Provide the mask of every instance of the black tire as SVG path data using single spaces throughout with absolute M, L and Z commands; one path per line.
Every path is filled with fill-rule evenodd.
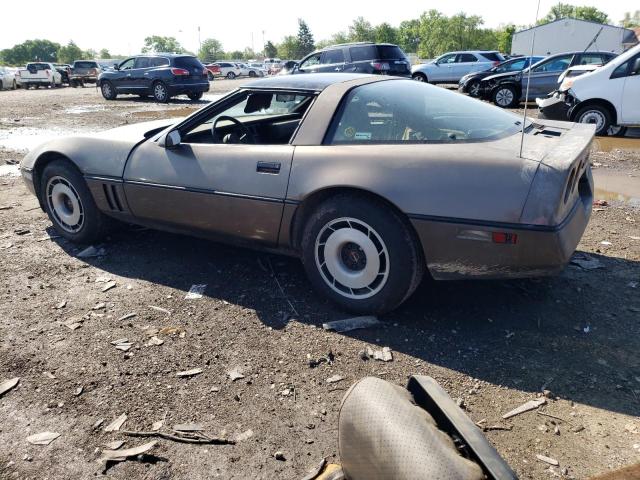
M 209 81 L 213 81 L 214 80 L 214 76 L 212 72 L 208 71 L 207 73 L 208 79 Z
M 152 89 L 152 94 L 154 98 L 157 102 L 163 103 L 167 103 L 170 98 L 168 88 L 162 81 L 158 81 L 153 84 Z
M 597 125 L 595 134 L 599 136 L 606 136 L 612 124 L 611 114 L 607 108 L 597 104 L 592 105 L 587 105 L 579 109 L 574 116 L 574 121 L 578 123 L 588 123 Z
M 611 125 L 608 130 L 607 135 L 617 137 L 623 137 L 626 135 L 627 131 L 627 127 L 622 127 L 615 125 Z
M 232 80 L 236 78 L 236 74 L 233 72 L 228 72 L 226 76 L 228 79 Z
M 70 161 L 63 159 L 57 159 L 46 165 L 40 179 L 39 196 L 46 212 L 58 233 L 69 240 L 78 243 L 92 243 L 100 240 L 107 234 L 113 225 L 114 221 L 99 211 L 82 175 Z M 76 195 L 77 209 L 76 211 L 76 203 L 70 200 L 72 195 L 68 194 L 69 201 L 64 201 L 64 208 L 73 213 L 80 212 L 81 220 L 72 225 L 64 223 L 63 217 L 57 211 L 55 206 L 56 186 L 61 186 Z M 67 208 L 67 204 L 72 205 L 72 208 Z
M 103 96 L 106 100 L 114 100 L 117 96 L 117 92 L 113 84 L 109 81 L 103 81 L 100 86 L 101 92 Z M 83 83 L 82 86 L 84 86 Z
M 516 90 L 513 86 L 509 85 L 500 85 L 496 87 L 492 93 L 492 99 L 494 104 L 502 108 L 512 108 L 516 106 L 520 103 L 519 97 Z
M 415 235 L 401 216 L 381 201 L 353 194 L 340 194 L 325 201 L 316 208 L 305 221 L 301 242 L 303 265 L 312 284 L 319 291 L 346 310 L 361 314 L 381 314 L 394 309 L 409 297 L 420 283 L 425 269 L 423 254 Z M 376 279 L 362 287 L 342 285 L 329 269 L 329 263 L 351 273 L 362 272 L 366 277 L 368 267 Z M 349 235 L 360 235 L 360 240 L 349 240 Z M 342 240 L 334 240 L 336 232 L 341 232 Z M 370 244 L 375 250 L 367 247 L 367 238 L 373 239 Z M 331 255 L 330 245 L 336 246 Z M 369 256 L 367 250 L 374 253 Z M 351 219 L 346 223 L 345 218 Z
M 255 77 L 257 76 L 255 71 L 249 71 L 249 77 Z
M 472 81 L 468 83 L 466 87 L 466 91 L 469 95 L 470 96 L 475 98 L 479 97 L 480 82 L 477 80 L 472 80 Z
M 189 99 L 193 101 L 197 101 L 201 99 L 203 96 L 203 92 L 195 92 L 193 93 L 188 93 L 187 95 Z
M 420 72 L 417 72 L 412 75 L 412 79 L 416 81 L 427 83 L 428 83 L 428 79 L 426 75 L 425 74 Z
M 13 80 L 12 85 L 12 90 L 16 90 L 17 88 L 17 84 L 16 80 Z

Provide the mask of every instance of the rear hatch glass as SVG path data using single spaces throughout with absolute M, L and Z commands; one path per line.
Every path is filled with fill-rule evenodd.
M 352 62 L 365 61 L 386 61 L 389 65 L 389 72 L 409 72 L 409 63 L 405 54 L 400 47 L 393 45 L 366 45 L 364 46 L 351 47 L 349 50 Z
M 78 62 L 74 62 L 74 68 L 87 69 L 94 68 L 98 68 L 98 64 L 96 62 L 80 61 Z
M 500 54 L 496 52 L 485 52 L 481 53 L 481 55 L 490 61 L 496 62 L 500 62 L 504 61 L 504 57 Z
M 51 68 L 50 67 L 49 65 L 44 63 L 31 63 L 26 66 L 26 67 L 29 72 L 34 73 L 38 71 L 43 71 Z
M 182 57 L 178 57 L 174 59 L 174 67 L 184 69 L 189 71 L 190 76 L 181 76 L 175 77 L 183 83 L 198 83 L 202 81 L 203 77 L 206 77 L 206 72 L 204 72 L 204 67 L 200 61 L 196 57 L 190 56 L 186 56 Z

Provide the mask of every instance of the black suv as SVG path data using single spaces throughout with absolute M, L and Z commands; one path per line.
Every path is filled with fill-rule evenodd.
M 291 71 L 292 74 L 329 72 L 351 72 L 367 74 L 378 74 L 411 77 L 410 63 L 402 49 L 396 45 L 390 44 L 377 44 L 369 42 L 352 43 L 335 45 L 313 52 L 300 61 Z
M 205 92 L 209 90 L 209 85 L 206 69 L 196 57 L 182 54 L 155 54 L 153 55 L 143 55 L 129 58 L 114 66 L 114 70 L 103 72 L 98 79 L 98 84 L 105 99 L 112 100 L 119 94 L 137 94 L 143 98 L 152 95 L 157 102 L 167 102 L 171 97 L 185 93 L 193 101 L 199 100 Z

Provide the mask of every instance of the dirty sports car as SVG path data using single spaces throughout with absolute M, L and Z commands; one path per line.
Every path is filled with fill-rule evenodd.
M 73 242 L 88 243 L 99 240 L 115 220 L 299 255 L 313 285 L 344 308 L 358 312 L 390 311 L 410 296 L 427 270 L 434 279 L 507 278 L 548 275 L 560 271 L 568 261 L 587 225 L 591 210 L 593 183 L 588 158 L 593 126 L 549 121 L 522 123 L 522 119 L 507 111 L 441 88 L 408 80 L 350 74 L 312 74 L 262 79 L 242 87 L 174 124 L 164 121 L 125 126 L 101 133 L 54 140 L 30 152 L 21 163 L 21 174 L 60 234 Z M 522 157 L 518 153 L 524 126 L 524 147 Z

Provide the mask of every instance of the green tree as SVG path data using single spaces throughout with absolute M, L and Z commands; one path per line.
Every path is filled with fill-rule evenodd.
M 105 48 L 102 48 L 99 53 L 99 58 L 102 59 L 108 59 L 112 58 L 112 56 L 109 50 Z
M 243 59 L 243 52 L 239 50 L 235 50 L 235 51 L 226 52 L 225 55 L 225 59 L 230 60 L 239 60 Z
M 633 14 L 630 12 L 626 12 L 623 19 L 621 23 L 623 27 L 628 28 L 633 28 L 640 27 L 640 10 L 636 10 Z
M 207 63 L 211 63 L 220 58 L 224 58 L 224 51 L 221 42 L 213 38 L 209 38 L 202 41 L 201 47 L 198 53 L 198 57 L 203 61 Z
M 400 47 L 407 53 L 415 53 L 418 51 L 418 47 L 420 43 L 420 19 L 413 19 L 411 20 L 401 22 L 397 34 L 397 40 Z
M 272 58 L 277 56 L 278 54 L 278 50 L 276 46 L 270 41 L 267 41 L 265 45 L 264 46 L 264 56 L 268 58 Z
M 298 21 L 299 30 L 298 28 L 297 40 L 298 48 L 296 53 L 293 57 L 300 59 L 312 52 L 315 48 L 314 39 L 312 34 L 307 24 L 304 20 L 299 18 Z M 291 56 L 286 58 L 292 58 Z
M 84 52 L 71 39 L 67 45 L 63 46 L 58 49 L 57 56 L 58 61 L 62 63 L 71 64 L 76 60 L 85 59 Z
M 185 53 L 184 49 L 175 37 L 170 37 L 153 35 L 145 38 L 144 41 L 144 46 L 142 49 L 142 53 L 162 52 L 167 53 Z
M 277 47 L 277 56 L 282 59 L 291 59 L 295 58 L 299 50 L 298 39 L 294 36 L 285 36 L 283 40 Z
M 387 43 L 398 44 L 398 34 L 397 30 L 388 23 L 385 22 L 378 25 L 374 28 L 374 34 L 375 42 L 380 43 Z
M 33 61 L 57 62 L 57 55 L 60 45 L 50 41 L 37 39 L 35 40 L 28 40 L 11 48 L 3 50 L 0 54 L 4 62 L 11 65 L 21 65 Z
M 93 59 L 98 58 L 98 54 L 96 51 L 96 50 L 90 48 L 90 49 L 85 50 L 83 53 L 83 58 L 88 59 Z
M 594 7 L 586 6 L 576 6 L 563 3 L 559 3 L 552 7 L 547 15 L 538 21 L 538 24 L 543 24 L 555 21 L 564 18 L 573 18 L 595 22 L 604 24 L 609 23 L 609 18 L 606 13 Z
M 366 20 L 362 16 L 357 17 L 349 27 L 349 40 L 354 42 L 373 41 L 375 40 L 375 31 L 371 23 Z
M 347 32 L 342 31 L 334 34 L 328 39 L 317 42 L 316 47 L 319 49 L 338 44 L 348 43 L 350 40 Z
M 500 28 L 496 31 L 497 39 L 497 48 L 500 52 L 505 53 L 511 53 L 511 48 L 513 35 L 516 30 L 516 25 L 510 24 Z

